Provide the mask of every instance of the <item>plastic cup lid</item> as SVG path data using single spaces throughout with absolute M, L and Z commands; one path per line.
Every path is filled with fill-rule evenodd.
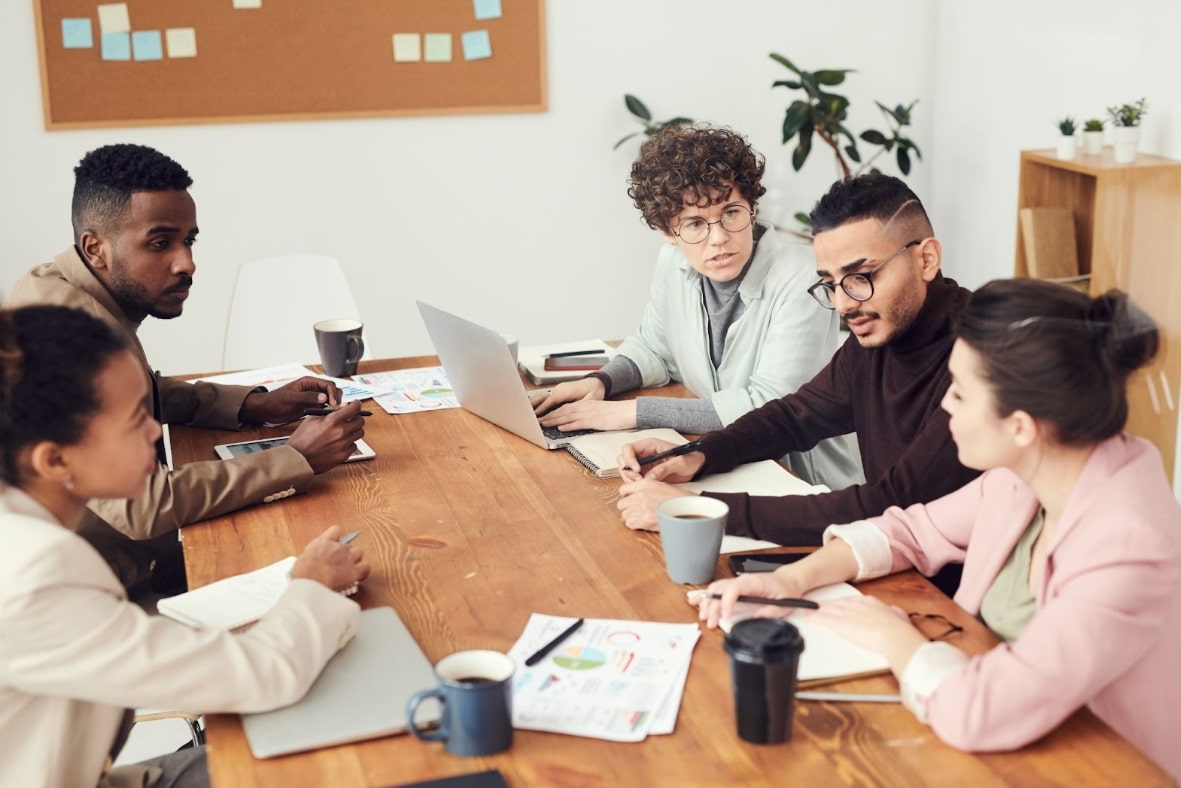
M 741 621 L 735 624 L 725 639 L 725 650 L 732 656 L 743 661 L 771 662 L 782 661 L 798 655 L 804 648 L 803 640 L 797 628 L 790 623 L 781 619 L 769 618 L 753 618 Z

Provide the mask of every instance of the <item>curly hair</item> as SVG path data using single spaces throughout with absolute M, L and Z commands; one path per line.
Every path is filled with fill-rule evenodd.
M 126 340 L 101 321 L 79 310 L 58 306 L 32 306 L 0 312 L 0 481 L 19 486 L 21 479 L 18 457 L 22 449 L 42 441 L 52 441 L 62 445 L 73 445 L 82 439 L 91 416 L 101 407 L 94 385 L 95 379 L 114 355 L 128 347 Z
M 754 151 L 744 137 L 728 129 L 697 126 L 669 125 L 655 134 L 644 143 L 631 170 L 628 193 L 649 227 L 662 232 L 670 231 L 674 220 L 688 204 L 703 208 L 729 199 L 735 189 L 753 206 L 766 190 L 761 181 L 766 166 L 763 157 Z
M 87 230 L 110 232 L 117 224 L 135 191 L 187 190 L 193 182 L 187 171 L 173 159 L 149 147 L 130 144 L 116 144 L 101 147 L 87 153 L 75 169 L 75 183 L 72 201 L 72 222 L 76 241 L 80 241 L 82 233 Z

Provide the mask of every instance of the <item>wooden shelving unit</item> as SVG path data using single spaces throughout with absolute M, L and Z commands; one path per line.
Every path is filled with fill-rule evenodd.
M 1152 440 L 1160 450 L 1171 480 L 1174 472 L 1181 391 L 1181 162 L 1141 153 L 1132 164 L 1115 164 L 1110 146 L 1098 155 L 1082 155 L 1072 160 L 1057 160 L 1053 150 L 1022 151 L 1018 208 L 1060 206 L 1070 208 L 1074 214 L 1080 273 L 1090 273 L 1092 296 L 1116 287 L 1125 291 L 1158 322 L 1162 335 L 1162 349 L 1151 366 L 1137 372 L 1129 382 L 1129 431 Z M 1018 227 L 1015 276 L 1029 276 Z

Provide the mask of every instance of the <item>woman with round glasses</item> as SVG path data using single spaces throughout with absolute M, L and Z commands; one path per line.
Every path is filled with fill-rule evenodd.
M 669 126 L 644 143 L 631 171 L 629 194 L 648 225 L 667 241 L 659 256 L 648 303 L 637 333 L 627 338 L 609 364 L 581 380 L 561 384 L 533 400 L 543 425 L 567 430 L 669 427 L 681 432 L 697 434 L 719 429 L 764 403 L 795 391 L 823 368 L 837 348 L 838 317 L 820 310 L 805 294 L 815 274 L 815 262 L 807 244 L 787 245 L 765 224 L 756 221 L 756 202 L 763 194 L 764 162 L 741 135 L 722 128 Z M 839 488 L 863 481 L 856 447 L 851 435 L 825 440 L 810 451 L 789 453 L 787 460 L 793 471 L 808 481 Z M 610 397 L 641 387 L 661 386 L 678 380 L 698 398 L 646 397 L 625 401 L 608 401 Z
M 886 655 L 901 686 L 903 703 L 948 743 L 966 750 L 1011 750 L 1038 739 L 1083 705 L 1181 779 L 1181 755 L 1172 721 L 1181 702 L 1181 512 L 1154 445 L 1123 431 L 1128 411 L 1126 387 L 1130 374 L 1153 358 L 1160 338 L 1151 320 L 1117 291 L 1093 299 L 1071 288 L 1038 280 L 1000 280 L 976 290 L 960 317 L 949 365 L 953 381 L 943 401 L 961 463 L 985 472 L 960 490 L 927 504 L 891 509 L 869 520 L 827 528 L 824 546 L 804 560 L 767 574 L 747 574 L 709 586 L 722 600 L 703 600 L 699 614 L 712 627 L 733 614 L 738 594 L 796 598 L 811 589 L 839 581 L 868 579 L 912 568 L 929 575 L 950 562 L 963 561 L 963 579 L 954 601 L 986 624 L 1003 642 L 985 654 L 971 658 L 948 642 L 931 642 L 900 613 L 869 596 L 828 602 L 810 620 L 827 625 L 855 643 Z M 746 611 L 759 616 L 783 615 L 779 607 Z

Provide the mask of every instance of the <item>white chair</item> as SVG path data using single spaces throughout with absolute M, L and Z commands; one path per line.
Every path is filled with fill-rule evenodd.
M 238 272 L 230 306 L 223 349 L 222 368 L 228 370 L 258 368 L 290 363 L 318 363 L 319 356 L 312 325 L 317 321 L 336 318 L 361 319 L 353 294 L 339 262 L 330 256 L 293 254 L 260 259 L 243 263 Z

